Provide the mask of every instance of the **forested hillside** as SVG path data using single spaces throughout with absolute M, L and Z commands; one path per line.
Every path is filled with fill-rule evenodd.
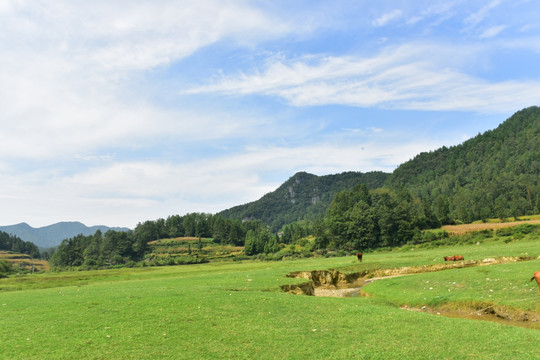
M 433 212 L 442 223 L 448 223 L 454 220 L 465 222 L 492 217 L 508 217 L 540 212 L 540 107 L 530 107 L 518 112 L 494 130 L 488 131 L 469 140 L 460 145 L 448 148 L 444 147 L 432 152 L 422 153 L 397 168 L 389 178 L 387 185 L 392 188 L 406 187 L 411 193 L 430 204 Z
M 40 253 L 37 246 L 31 242 L 24 241 L 18 237 L 4 232 L 0 231 L 0 250 L 16 252 L 17 253 L 27 254 L 34 258 L 40 257 Z
M 259 200 L 223 211 L 219 213 L 223 218 L 261 220 L 275 232 L 281 229 L 283 225 L 302 220 L 313 220 L 324 215 L 330 204 L 338 192 L 351 188 L 358 184 L 364 184 L 370 189 L 375 189 L 383 186 L 389 174 L 381 172 L 370 172 L 366 173 L 354 172 L 347 172 L 334 175 L 318 176 L 304 172 L 299 172 L 290 178 L 276 190 L 265 195 Z
M 89 268 L 109 267 L 142 261 L 146 264 L 153 263 L 152 259 L 145 258 L 152 250 L 148 244 L 160 239 L 186 237 L 190 237 L 210 239 L 215 244 L 238 246 L 243 246 L 248 232 L 252 236 L 265 236 L 269 232 L 261 221 L 250 221 L 244 222 L 237 220 L 227 219 L 217 215 L 201 213 L 191 213 L 182 216 L 173 214 L 166 219 L 149 220 L 138 224 L 133 231 L 119 231 L 109 230 L 103 234 L 99 229 L 92 235 L 79 235 L 63 240 L 51 258 L 51 264 L 58 267 L 75 266 L 85 266 Z M 194 257 L 190 259 L 184 259 L 184 263 L 189 262 L 199 262 L 204 259 Z

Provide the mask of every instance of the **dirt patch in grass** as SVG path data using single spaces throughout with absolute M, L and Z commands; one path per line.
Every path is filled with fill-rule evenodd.
M 525 312 L 521 310 L 507 308 L 500 305 L 480 303 L 476 304 L 460 304 L 444 305 L 434 308 L 424 306 L 420 308 L 405 306 L 399 308 L 410 311 L 424 312 L 437 315 L 455 318 L 462 318 L 474 320 L 489 321 L 505 325 L 516 326 L 540 330 L 540 314 Z
M 533 257 L 523 256 L 517 257 L 507 257 L 489 258 L 481 260 L 467 260 L 430 265 L 416 266 L 385 269 L 367 270 L 360 272 L 347 274 L 334 269 L 324 270 L 302 271 L 292 272 L 286 277 L 306 279 L 313 289 L 304 286 L 306 283 L 287 285 L 281 286 L 282 290 L 296 294 L 301 294 L 319 296 L 330 296 L 343 297 L 350 296 L 350 293 L 358 292 L 361 288 L 369 283 L 379 279 L 404 275 L 445 270 L 477 266 L 483 266 L 506 263 L 533 260 Z M 301 289 L 308 289 L 306 293 Z
M 302 271 L 290 273 L 287 277 L 307 279 L 309 282 L 281 286 L 282 290 L 289 293 L 314 296 L 339 297 L 369 296 L 361 290 L 366 285 L 377 280 L 417 273 L 429 272 L 450 269 L 477 266 L 482 266 L 531 260 L 535 258 L 524 256 L 519 257 L 509 257 L 489 258 L 481 260 L 467 260 L 451 263 L 389 269 L 366 270 L 362 272 L 347 274 L 334 269 L 326 270 Z M 419 308 L 410 307 L 406 305 L 400 308 L 410 311 L 420 311 L 438 315 L 496 322 L 501 324 L 540 329 L 540 314 L 530 313 L 517 309 L 512 309 L 499 305 L 480 302 L 476 303 L 459 304 L 455 303 L 442 305 L 436 308 L 423 307 Z

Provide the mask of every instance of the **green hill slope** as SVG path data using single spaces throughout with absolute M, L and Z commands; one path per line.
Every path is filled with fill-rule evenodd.
M 492 217 L 508 217 L 540 212 L 540 107 L 530 107 L 516 113 L 497 128 L 479 135 L 461 144 L 450 148 L 444 147 L 432 152 L 421 153 L 411 160 L 398 167 L 389 178 L 387 185 L 393 188 L 406 187 L 415 195 L 430 203 L 435 214 L 445 223 L 455 219 L 465 222 Z
M 273 232 L 279 230 L 283 225 L 300 220 L 312 220 L 324 214 L 337 193 L 350 188 L 357 184 L 365 184 L 370 190 L 383 186 L 389 174 L 381 172 L 370 172 L 366 173 L 354 172 L 346 172 L 339 174 L 322 176 L 318 176 L 304 172 L 298 172 L 273 192 L 266 194 L 259 200 L 246 204 L 237 206 L 218 213 L 227 218 L 261 220 L 272 227 Z

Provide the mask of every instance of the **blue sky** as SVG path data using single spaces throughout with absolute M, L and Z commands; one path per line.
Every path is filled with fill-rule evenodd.
M 301 170 L 324 176 L 344 171 L 390 171 L 421 152 L 457 144 L 484 131 L 494 128 L 518 110 L 540 103 L 540 3 L 534 0 L 286 1 L 234 1 L 220 0 L 182 1 L 45 1 L 1 0 L 0 13 L 0 226 L 24 222 L 36 227 L 63 221 L 80 221 L 88 225 L 135 226 L 138 222 L 192 212 L 215 212 L 260 198 Z

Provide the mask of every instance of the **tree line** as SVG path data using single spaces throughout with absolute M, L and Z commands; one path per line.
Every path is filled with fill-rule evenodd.
M 370 189 L 382 187 L 390 174 L 377 171 L 365 173 L 351 171 L 332 175 L 319 176 L 303 172 L 298 172 L 290 178 L 277 189 L 265 195 L 259 200 L 225 210 L 218 214 L 222 216 L 235 219 L 259 219 L 269 226 L 272 232 L 279 232 L 285 225 L 300 221 L 313 221 L 323 216 L 335 196 L 338 192 L 352 188 L 356 184 L 364 184 Z
M 204 213 L 191 213 L 183 216 L 177 215 L 170 216 L 166 219 L 149 220 L 138 224 L 133 231 L 121 231 L 109 230 L 103 234 L 99 229 L 94 235 L 85 236 L 81 235 L 63 240 L 50 259 L 52 265 L 58 267 L 74 267 L 78 266 L 97 267 L 103 267 L 127 264 L 143 260 L 145 255 L 150 251 L 149 242 L 156 240 L 167 238 L 187 237 L 212 238 L 214 243 L 225 245 L 243 246 L 248 238 L 248 247 L 251 241 L 266 230 L 266 226 L 260 221 L 243 221 L 225 218 L 221 216 Z
M 301 242 L 310 235 L 314 236 L 314 241 L 309 250 L 314 251 L 342 251 L 347 252 L 364 251 L 384 247 L 394 247 L 417 241 L 423 236 L 421 230 L 440 226 L 440 220 L 431 210 L 429 204 L 412 195 L 407 189 L 402 188 L 397 191 L 386 188 L 381 188 L 374 190 L 369 190 L 366 185 L 360 184 L 351 189 L 338 193 L 324 216 L 314 221 L 305 221 L 289 224 L 283 227 L 280 237 L 272 236 L 268 231 L 255 235 L 251 241 L 254 245 L 248 248 L 248 241 L 246 237 L 246 254 L 270 254 L 281 250 L 279 244 L 292 244 Z
M 19 253 L 27 254 L 34 258 L 40 258 L 40 253 L 38 247 L 34 243 L 25 241 L 16 236 L 0 231 L 0 250 L 9 251 Z
M 441 222 L 431 210 L 429 204 L 413 196 L 406 188 L 402 188 L 397 191 L 385 188 L 369 191 L 365 185 L 359 185 L 348 191 L 344 191 L 338 194 L 329 209 L 323 222 L 316 226 L 318 246 L 322 248 L 328 247 L 333 249 L 354 250 L 364 250 L 385 247 L 401 246 L 411 241 L 424 229 L 439 227 Z
M 354 252 L 386 247 L 400 246 L 409 243 L 424 242 L 422 230 L 439 227 L 446 219 L 432 209 L 431 204 L 417 196 L 404 187 L 398 189 L 382 188 L 371 190 L 364 184 L 358 184 L 351 189 L 338 192 L 324 216 L 312 221 L 302 221 L 284 225 L 280 232 L 272 232 L 270 227 L 259 220 L 251 221 L 241 221 L 204 213 L 193 213 L 182 216 L 174 215 L 167 218 L 139 223 L 133 231 L 121 232 L 110 230 L 103 234 L 99 231 L 90 236 L 79 235 L 63 241 L 51 258 L 52 266 L 83 266 L 98 267 L 120 265 L 141 261 L 149 251 L 149 242 L 166 238 L 187 237 L 211 238 L 214 243 L 244 246 L 245 256 L 279 253 L 286 245 L 298 243 L 306 245 L 305 237 L 313 236 L 314 240 L 308 251 Z

